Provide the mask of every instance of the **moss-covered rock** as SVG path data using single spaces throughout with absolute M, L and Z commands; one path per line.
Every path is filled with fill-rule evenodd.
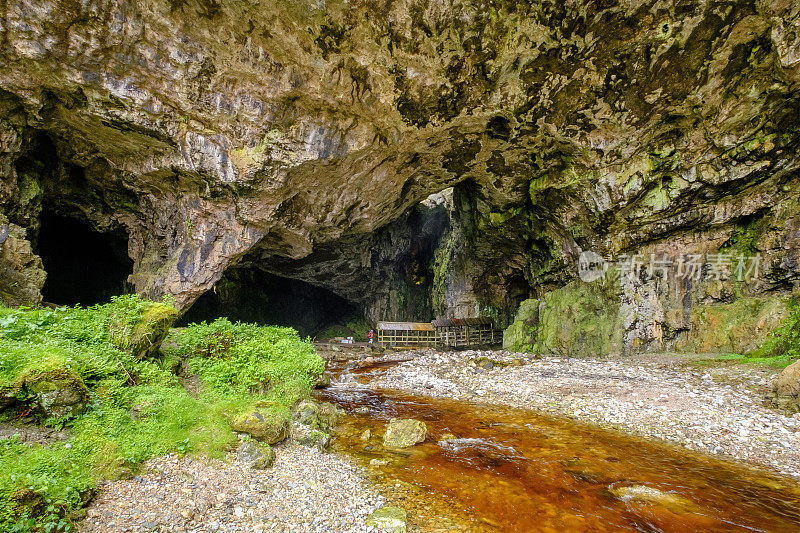
M 725 303 L 698 305 L 691 309 L 691 327 L 684 340 L 676 343 L 675 348 L 682 351 L 705 353 L 749 353 L 763 345 L 771 332 L 779 328 L 789 315 L 788 298 L 780 297 L 770 298 L 740 298 L 731 303 Z
M 800 361 L 796 361 L 781 371 L 775 380 L 774 389 L 775 393 L 780 397 L 795 401 L 800 401 Z
M 141 302 L 139 306 L 134 310 L 123 307 L 119 308 L 112 307 L 109 325 L 109 332 L 113 343 L 119 348 L 127 351 L 139 359 L 153 357 L 158 354 L 161 344 L 168 334 L 178 315 L 177 311 L 171 306 L 154 302 Z
M 80 376 L 72 370 L 64 368 L 59 368 L 23 377 L 22 385 L 28 392 L 34 396 L 36 406 L 42 416 L 47 419 L 68 417 L 72 417 L 85 413 L 89 402 L 89 391 Z
M 391 419 L 388 424 L 384 438 L 384 446 L 391 448 L 406 448 L 424 441 L 427 433 L 427 427 L 424 422 L 412 419 Z
M 330 443 L 331 435 L 328 433 L 312 426 L 294 421 L 292 421 L 290 430 L 291 438 L 294 442 L 307 446 L 315 447 L 321 450 L 326 450 Z
M 274 463 L 276 456 L 275 451 L 267 444 L 261 444 L 246 440 L 240 445 L 237 454 L 238 459 L 250 465 L 254 469 L 266 469 L 271 467 Z
M 519 352 L 531 352 L 536 344 L 540 317 L 539 314 L 541 301 L 535 299 L 528 299 L 521 303 L 517 312 L 513 323 L 504 331 L 503 342 L 503 348 L 507 350 Z
M 231 422 L 232 429 L 240 433 L 245 433 L 259 441 L 274 444 L 285 440 L 289 435 L 289 415 L 281 410 L 269 408 L 258 408 L 236 415 Z

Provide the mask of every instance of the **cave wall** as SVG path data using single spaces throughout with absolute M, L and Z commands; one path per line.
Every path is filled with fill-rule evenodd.
M 547 300 L 547 295 L 576 283 L 576 262 L 583 249 L 611 258 L 627 253 L 683 255 L 715 252 L 757 219 L 764 223 L 751 231 L 751 251 L 764 257 L 764 275 L 755 283 L 709 290 L 681 286 L 668 294 L 647 280 L 612 290 L 612 308 L 622 309 L 624 345 L 637 351 L 664 344 L 647 331 L 667 331 L 672 340 L 692 329 L 692 309 L 742 298 L 781 297 L 791 292 L 798 278 L 797 180 L 800 109 L 800 6 L 789 0 L 553 0 L 528 4 L 495 0 L 395 0 L 239 2 L 230 0 L 39 2 L 9 0 L 0 5 L 0 209 L 23 252 L 3 251 L 1 268 L 30 273 L 22 290 L 5 290 L 5 301 L 37 300 L 42 268 L 32 256 L 41 208 L 82 220 L 99 232 L 125 231 L 136 291 L 153 299 L 169 293 L 183 312 L 236 264 L 256 262 L 263 271 L 325 287 L 364 308 L 372 318 L 491 314 L 507 324 L 523 299 Z M 423 292 L 407 286 L 415 246 L 409 216 L 426 197 L 454 187 L 448 225 L 425 266 Z

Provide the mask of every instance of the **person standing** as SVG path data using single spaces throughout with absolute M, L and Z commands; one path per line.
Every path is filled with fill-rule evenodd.
M 368 334 L 368 343 L 371 344 L 373 343 L 374 335 L 374 331 L 371 329 Z

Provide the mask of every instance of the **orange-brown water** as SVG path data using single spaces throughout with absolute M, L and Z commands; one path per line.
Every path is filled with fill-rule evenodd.
M 491 528 L 504 531 L 787 531 L 800 532 L 800 485 L 793 480 L 671 446 L 524 410 L 416 396 L 394 391 L 330 387 L 321 396 L 340 405 L 349 413 L 336 447 L 364 458 L 390 459 L 382 468 L 387 474 L 444 497 L 473 518 L 476 528 Z M 426 422 L 429 435 L 424 443 L 402 452 L 389 452 L 380 445 L 386 422 L 392 417 L 420 419 Z M 638 485 L 654 488 L 669 494 L 667 501 L 624 501 L 612 493 L 618 488 Z M 365 442 L 360 436 L 365 429 L 370 429 L 375 437 Z

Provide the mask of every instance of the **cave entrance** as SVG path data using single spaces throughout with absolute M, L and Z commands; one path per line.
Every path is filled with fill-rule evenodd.
M 362 310 L 356 305 L 326 289 L 295 279 L 285 278 L 264 272 L 255 268 L 232 268 L 208 291 L 197 300 L 182 318 L 182 325 L 194 322 L 209 321 L 225 316 L 232 321 L 250 322 L 265 325 L 287 326 L 295 328 L 301 336 L 316 336 L 331 331 L 348 332 L 347 324 L 364 323 Z M 360 336 L 361 331 L 355 330 L 350 335 Z
M 132 287 L 127 280 L 133 269 L 133 262 L 127 255 L 128 236 L 123 230 L 99 233 L 84 222 L 45 211 L 41 215 L 41 223 L 37 246 L 47 277 L 42 292 L 44 301 L 60 305 L 92 305 L 106 302 L 113 296 L 132 292 Z

